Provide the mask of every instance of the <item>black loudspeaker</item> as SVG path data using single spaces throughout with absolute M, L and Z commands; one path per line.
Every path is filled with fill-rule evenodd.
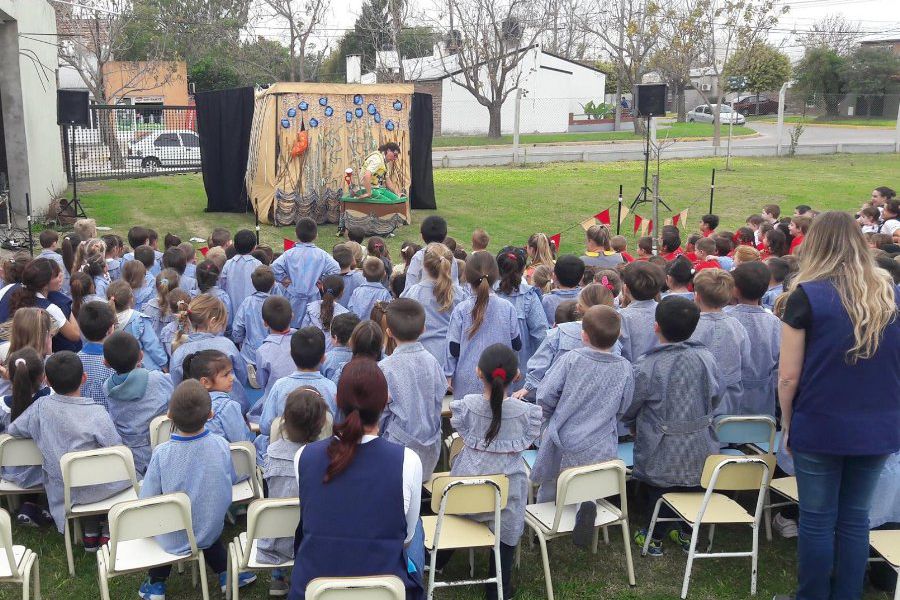
M 90 126 L 89 107 L 89 96 L 87 91 L 80 91 L 58 90 L 58 109 L 57 116 L 59 125 L 77 125 Z
M 665 108 L 667 89 L 667 84 L 642 84 L 636 86 L 637 90 L 637 107 L 638 115 L 643 117 L 650 116 L 662 116 L 666 112 Z

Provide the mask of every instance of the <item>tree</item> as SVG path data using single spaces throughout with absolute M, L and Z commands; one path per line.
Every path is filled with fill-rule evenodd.
M 755 93 L 780 89 L 783 83 L 789 80 L 791 73 L 790 59 L 783 53 L 773 46 L 763 41 L 758 41 L 751 45 L 739 48 L 725 65 L 723 74 L 726 79 L 732 77 L 746 77 L 745 89 Z
M 596 60 L 593 65 L 596 69 L 602 72 L 605 76 L 605 86 L 607 90 L 611 89 L 615 89 L 619 87 L 618 76 L 619 71 L 616 65 L 610 61 Z
M 583 60 L 592 42 L 593 35 L 581 25 L 581 21 L 591 11 L 590 0 L 549 0 L 546 15 L 548 22 L 547 30 L 542 40 L 542 48 L 552 54 L 573 60 Z
M 860 46 L 846 60 L 842 70 L 848 91 L 864 94 L 877 94 L 881 95 L 894 93 L 900 86 L 900 58 L 886 48 Z
M 307 53 L 310 49 L 310 37 L 324 18 L 329 8 L 329 2 L 325 0 L 262 0 L 272 10 L 278 21 L 286 25 L 288 33 L 288 49 L 290 60 L 289 81 L 296 81 L 299 69 L 299 81 L 305 81 L 307 77 L 306 68 L 306 59 Z
M 827 114 L 832 115 L 838 114 L 840 95 L 845 89 L 844 70 L 845 60 L 833 50 L 823 46 L 819 46 L 807 49 L 795 69 L 795 89 L 805 97 L 805 104 L 823 97 Z
M 806 49 L 823 48 L 830 49 L 840 56 L 848 56 L 856 47 L 859 41 L 865 34 L 857 23 L 850 22 L 843 14 L 830 14 L 815 22 L 806 33 L 799 37 L 799 44 Z
M 656 69 L 674 92 L 678 122 L 686 122 L 685 90 L 691 85 L 691 69 L 697 66 L 702 53 L 705 31 L 696 25 L 703 13 L 703 5 L 695 0 L 683 0 L 682 2 L 669 5 L 661 13 L 660 45 L 650 60 L 651 68 Z

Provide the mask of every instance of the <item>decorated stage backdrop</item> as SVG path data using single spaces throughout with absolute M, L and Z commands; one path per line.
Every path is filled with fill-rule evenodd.
M 246 177 L 248 194 L 261 221 L 278 225 L 293 224 L 300 218 L 308 216 L 320 223 L 338 223 L 341 197 L 346 191 L 345 169 L 354 169 L 353 182 L 358 183 L 364 159 L 382 144 L 393 140 L 402 147 L 400 158 L 389 166 L 388 176 L 400 189 L 408 191 L 411 185 L 408 152 L 410 146 L 409 125 L 413 85 L 391 84 L 367 85 L 303 83 L 278 83 L 258 93 L 256 97 Z M 296 151 L 299 131 L 306 131 L 308 146 L 301 154 Z M 397 206 L 397 217 L 409 222 L 409 201 Z

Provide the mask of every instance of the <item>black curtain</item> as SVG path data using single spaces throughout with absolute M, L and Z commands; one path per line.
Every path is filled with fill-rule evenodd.
M 254 88 L 248 87 L 198 93 L 195 95 L 204 185 L 208 200 L 206 212 L 246 212 L 249 207 L 244 180 L 247 165 L 251 128 L 254 109 Z
M 410 121 L 410 169 L 411 173 L 410 204 L 412 209 L 436 209 L 436 204 L 433 178 L 432 161 L 433 113 L 431 94 L 413 93 Z

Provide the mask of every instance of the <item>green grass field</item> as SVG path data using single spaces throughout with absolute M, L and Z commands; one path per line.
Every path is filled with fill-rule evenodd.
M 896 119 L 882 118 L 854 117 L 842 117 L 823 115 L 818 117 L 810 116 L 784 116 L 784 123 L 805 123 L 813 125 L 820 124 L 825 125 L 886 128 L 893 128 L 896 124 Z M 769 122 L 774 123 L 778 121 L 775 115 L 756 116 L 750 115 L 747 120 L 751 123 L 755 121 L 760 122 Z

